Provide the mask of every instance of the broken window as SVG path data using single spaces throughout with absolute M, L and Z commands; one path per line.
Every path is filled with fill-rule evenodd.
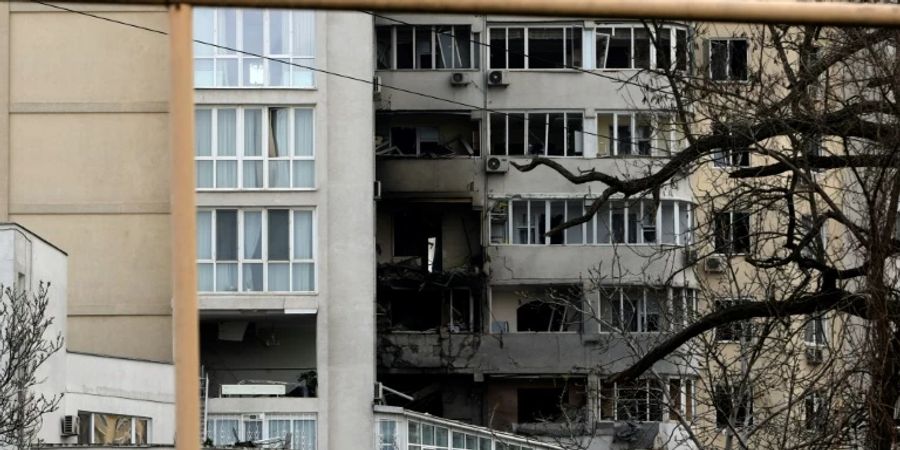
M 611 287 L 599 288 L 600 308 L 600 332 L 658 332 L 664 329 L 664 317 L 662 313 L 665 309 L 668 293 L 667 289 L 662 289 L 635 287 Z
M 435 69 L 469 69 L 478 67 L 479 44 L 479 34 L 471 32 L 471 26 L 455 25 L 422 25 L 418 26 L 376 26 L 377 70 L 410 69 L 428 70 Z
M 608 202 L 587 222 L 567 228 L 563 232 L 545 237 L 545 232 L 561 224 L 583 216 L 590 204 L 581 199 L 560 200 L 514 200 L 504 203 L 510 220 L 506 222 L 500 217 L 492 216 L 492 235 L 499 237 L 503 227 L 509 224 L 513 244 L 560 244 L 573 245 L 621 243 L 640 244 L 654 244 L 660 241 L 662 232 L 663 243 L 684 244 L 689 242 L 691 237 L 690 203 L 665 200 L 659 202 L 660 211 L 651 200 L 634 201 L 629 203 L 619 202 Z M 495 240 L 491 243 L 507 243 Z
M 449 291 L 450 296 L 449 303 L 449 331 L 454 332 L 470 332 L 475 330 L 473 328 L 474 316 L 473 298 L 470 289 L 453 289 Z
M 568 396 L 564 387 L 531 387 L 517 389 L 518 423 L 529 423 L 553 421 L 559 420 L 563 413 L 563 404 L 568 403 Z
M 601 383 L 601 420 L 634 421 L 640 422 L 651 421 L 663 421 L 664 397 L 663 385 L 656 380 L 639 379 L 630 382 L 618 383 Z
M 517 332 L 553 332 L 580 331 L 580 314 L 583 296 L 580 286 L 574 285 L 570 286 L 554 286 L 531 288 L 524 292 L 517 311 Z
M 443 310 L 443 293 L 439 290 L 427 290 L 421 291 L 410 289 L 393 289 L 384 294 L 387 298 L 390 310 L 391 327 L 393 331 L 437 331 L 441 327 Z
M 543 26 L 513 27 L 491 26 L 489 30 L 489 37 L 491 46 L 490 55 L 490 68 L 495 69 L 552 69 L 576 67 L 581 67 L 582 61 L 582 28 L 571 26 Z M 527 41 L 528 52 L 525 51 Z
M 687 30 L 681 27 L 673 26 L 662 27 L 656 33 L 656 45 L 651 38 L 651 32 L 641 24 L 627 24 L 604 25 L 597 28 L 595 33 L 596 51 L 596 68 L 601 69 L 641 69 L 672 68 L 672 60 L 676 61 L 675 70 L 687 70 L 688 53 L 687 38 Z
M 149 429 L 151 419 L 147 418 L 115 414 L 80 412 L 78 414 L 81 424 L 78 439 L 78 444 L 109 445 L 148 445 Z
M 315 64 L 315 12 L 296 10 L 266 10 L 219 8 L 197 8 L 194 15 L 195 40 L 214 43 L 220 47 L 215 47 L 196 42 L 194 78 L 196 87 L 314 87 L 313 70 L 306 68 Z M 263 56 L 262 58 L 236 51 L 237 49 Z M 264 46 L 264 37 L 268 38 L 268 46 Z
M 804 399 L 804 410 L 805 414 L 804 421 L 804 426 L 808 431 L 821 432 L 827 427 L 827 421 L 829 408 L 827 406 L 827 400 L 821 391 L 812 391 L 807 394 Z
M 233 445 L 237 440 L 242 442 L 275 439 L 283 440 L 284 448 L 291 450 L 315 450 L 317 441 L 316 430 L 317 426 L 315 414 L 266 414 L 258 413 L 239 415 L 211 414 L 206 425 L 207 434 L 206 438 L 211 439 L 214 447 L 224 447 Z
M 406 209 L 395 212 L 393 218 L 393 255 L 399 257 L 418 257 L 423 268 L 430 268 L 432 272 L 438 272 L 442 270 L 442 216 L 436 212 Z
M 521 155 L 529 155 L 583 157 L 583 114 L 578 112 L 495 112 L 490 114 L 490 129 L 491 154 L 516 156 Z
M 681 329 L 690 324 L 693 320 L 696 312 L 697 304 L 697 291 L 693 289 L 681 288 L 673 288 L 671 291 L 671 315 L 670 322 L 672 331 L 676 331 Z
M 807 316 L 807 321 L 804 327 L 804 340 L 807 346 L 822 348 L 827 344 L 826 338 L 825 316 L 822 314 L 816 314 Z
M 746 81 L 748 78 L 748 40 L 740 38 L 733 39 L 711 39 L 709 42 L 709 75 L 712 80 L 723 81 Z
M 315 267 L 313 248 L 313 210 L 295 209 L 247 210 L 215 209 L 211 210 L 199 210 L 197 214 L 198 268 L 198 290 L 202 292 L 255 291 L 281 292 L 314 291 Z M 243 252 L 238 252 L 238 240 L 242 243 Z M 263 240 L 263 228 L 267 231 Z

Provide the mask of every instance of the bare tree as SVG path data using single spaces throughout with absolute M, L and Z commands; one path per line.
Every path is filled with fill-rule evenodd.
M 36 392 L 34 388 L 42 382 L 38 377 L 38 369 L 56 352 L 63 347 L 63 338 L 60 333 L 53 337 L 51 327 L 55 318 L 48 316 L 49 292 L 50 283 L 41 283 L 37 292 L 32 294 L 25 291 L 1 286 L 0 305 L 0 447 L 14 446 L 24 449 L 33 443 L 35 432 L 41 424 L 42 416 L 53 411 L 58 407 L 62 394 L 47 395 Z
M 641 174 L 603 173 L 592 169 L 574 172 L 550 158 L 536 158 L 515 167 L 526 172 L 545 165 L 573 183 L 595 183 L 603 187 L 586 214 L 549 230 L 551 235 L 588 221 L 612 200 L 660 199 L 660 192 L 673 182 L 690 182 L 696 203 L 694 242 L 685 250 L 690 260 L 678 272 L 699 272 L 707 259 L 720 257 L 726 265 L 720 274 L 698 276 L 703 299 L 695 317 L 682 326 L 676 319 L 652 346 L 634 344 L 634 358 L 625 370 L 610 374 L 608 381 L 623 383 L 642 377 L 654 378 L 654 365 L 675 359 L 698 376 L 697 402 L 709 407 L 687 419 L 678 411 L 670 412 L 687 430 L 687 438 L 699 447 L 754 448 L 831 448 L 855 445 L 888 450 L 898 441 L 894 415 L 900 394 L 900 319 L 897 220 L 900 197 L 900 113 L 896 99 L 900 85 L 899 32 L 895 30 L 823 27 L 698 25 L 694 36 L 718 36 L 722 39 L 694 41 L 694 70 L 677 70 L 676 63 L 623 80 L 623 88 L 640 92 L 638 108 L 665 110 L 675 117 L 685 145 L 660 164 Z M 658 32 L 664 24 L 646 23 L 647 30 Z M 658 54 L 670 47 L 655 40 Z M 615 338 L 629 340 L 625 331 Z M 666 385 L 658 388 L 665 397 Z

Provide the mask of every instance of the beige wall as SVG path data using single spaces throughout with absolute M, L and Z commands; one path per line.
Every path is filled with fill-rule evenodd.
M 0 220 L 19 222 L 69 253 L 69 326 L 67 344 L 74 351 L 171 362 L 168 201 L 168 39 L 164 36 L 34 4 L 14 3 L 0 9 L 0 42 L 8 40 L 8 54 L 0 52 L 0 62 L 8 67 L 8 79 L 0 77 L 0 159 L 9 159 L 0 168 Z M 72 8 L 160 30 L 167 29 L 167 16 L 162 8 L 80 5 Z

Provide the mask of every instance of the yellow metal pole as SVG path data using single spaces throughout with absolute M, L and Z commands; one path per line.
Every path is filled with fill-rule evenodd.
M 196 217 L 193 149 L 194 141 L 193 63 L 192 58 L 192 7 L 186 4 L 176 4 L 169 8 L 170 28 L 170 88 L 169 113 L 171 165 L 171 236 L 173 303 L 173 331 L 176 383 L 176 450 L 198 450 L 200 441 L 199 345 L 196 270 Z
M 900 27 L 900 5 L 883 3 L 820 2 L 781 0 L 186 0 L 182 3 L 198 6 L 216 6 L 380 11 L 398 12 L 552 16 L 559 17 L 661 19 L 718 22 L 731 22 L 857 26 L 877 26 Z M 55 0 L 60 3 L 71 2 L 148 4 L 169 5 L 171 0 Z

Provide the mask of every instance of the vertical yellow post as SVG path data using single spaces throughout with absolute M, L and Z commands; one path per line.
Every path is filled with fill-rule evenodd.
M 195 450 L 199 448 L 200 438 L 199 345 L 196 270 L 196 225 L 194 151 L 193 65 L 192 54 L 192 8 L 185 4 L 170 5 L 170 72 L 171 79 L 169 109 L 170 123 L 171 178 L 170 182 L 171 208 L 171 237 L 173 305 L 173 335 L 176 382 L 176 450 Z

